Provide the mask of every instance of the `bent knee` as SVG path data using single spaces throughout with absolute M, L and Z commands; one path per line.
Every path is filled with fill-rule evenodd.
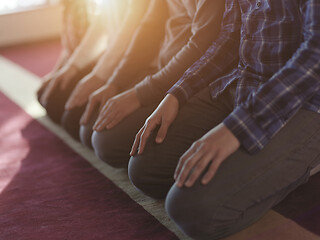
M 86 125 L 81 125 L 80 127 L 79 134 L 80 140 L 82 144 L 89 148 L 93 149 L 92 142 L 92 135 L 93 133 L 92 126 Z
M 204 196 L 200 196 L 190 188 L 179 188 L 174 185 L 170 190 L 167 196 L 165 203 L 166 211 L 170 217 L 185 234 L 194 239 L 209 239 L 211 240 L 224 238 L 240 230 L 239 226 L 243 226 L 243 212 L 218 204 L 219 200 L 215 203 L 207 200 Z
M 142 192 L 148 196 L 157 199 L 164 199 L 173 183 L 173 178 L 166 175 L 168 174 L 162 174 L 161 168 L 159 168 L 153 159 L 144 157 L 140 155 L 136 155 L 138 156 L 131 157 L 129 162 L 128 169 L 128 173 L 130 180 L 135 187 Z
M 116 168 L 126 168 L 128 164 L 130 148 L 128 148 L 121 146 L 121 140 L 117 139 L 122 136 L 114 136 L 111 131 L 107 131 L 99 132 L 93 131 L 91 139 L 92 146 L 96 154 L 101 160 L 105 162 L 109 165 Z
M 72 110 L 68 111 L 65 111 L 62 116 L 61 119 L 61 124 L 67 133 L 75 139 L 79 141 L 79 133 L 80 125 L 79 123 L 80 119 L 79 115 L 81 115 L 77 112 Z

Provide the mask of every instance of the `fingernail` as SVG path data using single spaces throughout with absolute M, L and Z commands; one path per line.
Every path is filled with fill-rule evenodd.
M 201 184 L 205 184 L 204 185 L 208 183 L 208 179 L 204 178 L 201 182 L 203 183 Z
M 187 183 L 186 181 L 184 185 L 187 187 L 191 187 L 192 185 L 190 181 L 187 181 Z
M 156 137 L 156 142 L 159 143 L 161 143 L 163 139 L 159 137 L 157 139 Z

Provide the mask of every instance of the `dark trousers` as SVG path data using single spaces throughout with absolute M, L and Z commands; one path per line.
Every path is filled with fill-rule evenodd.
M 99 110 L 98 112 L 100 106 L 98 106 L 93 114 L 88 124 L 80 127 L 80 137 L 82 144 L 90 148 L 93 148 L 92 143 L 92 136 L 93 132 L 92 128 L 99 114 Z M 147 76 L 152 74 L 158 71 L 158 69 L 153 67 L 149 67 L 140 73 L 137 73 L 137 75 L 128 75 L 127 78 L 131 78 L 132 82 L 131 84 L 127 86 L 127 88 L 122 90 L 124 91 L 133 87 L 134 87 L 135 83 L 136 83 L 142 80 Z M 132 121 L 132 118 L 136 118 L 133 116 L 137 116 L 138 124 L 131 123 L 126 129 L 130 132 L 134 132 L 138 127 L 139 130 L 139 123 L 144 122 L 145 116 L 146 118 L 150 112 L 151 114 L 151 112 L 147 110 L 147 115 L 142 113 L 146 113 L 146 112 L 145 108 L 141 111 L 139 110 L 135 113 L 128 117 L 130 120 L 128 121 Z M 101 135 L 101 137 L 105 135 L 107 136 L 102 138 L 106 140 L 103 140 L 99 141 L 99 142 L 103 142 L 108 141 L 109 135 L 109 134 L 114 131 L 112 130 L 108 132 L 104 131 Z M 122 122 L 124 122 L 125 123 L 121 123 L 114 129 L 119 129 L 119 127 L 126 126 L 128 122 L 125 118 Z M 104 155 L 99 150 L 98 155 L 104 160 L 108 158 L 109 157 L 103 157 Z M 131 141 L 130 142 L 129 140 L 130 143 L 125 145 L 130 147 Z M 124 147 L 125 146 L 121 145 L 120 148 Z M 148 106 L 146 109 L 150 109 Z M 136 128 L 133 126 L 137 126 Z M 119 137 L 121 136 L 116 135 Z
M 129 162 L 128 172 L 133 185 L 145 194 L 154 198 L 166 198 L 166 209 L 168 214 L 184 233 L 195 239 L 217 239 L 228 236 L 245 228 L 259 219 L 271 208 L 283 199 L 289 193 L 308 180 L 310 171 L 315 166 L 320 163 L 320 114 L 304 110 L 300 110 L 290 121 L 270 142 L 259 154 L 251 155 L 241 148 L 224 161 L 213 179 L 206 185 L 202 185 L 199 181 L 191 188 L 178 188 L 174 183 L 173 174 L 180 157 L 194 142 L 222 121 L 233 110 L 232 91 L 223 93 L 216 99 L 212 100 L 207 88 L 188 101 L 186 105 L 182 107 L 175 122 L 170 127 L 165 141 L 161 144 L 156 144 L 154 140 L 156 131 L 150 137 L 143 154 L 132 157 Z M 142 109 L 125 120 L 122 125 L 109 131 L 93 134 L 93 145 L 96 152 L 107 162 L 114 166 L 125 166 L 128 160 L 128 155 L 135 135 L 147 116 L 151 113 L 153 107 Z
M 65 111 L 65 105 L 70 95 L 77 84 L 83 77 L 90 73 L 92 69 L 95 65 L 95 63 L 93 63 L 78 72 L 75 77 L 73 77 L 70 83 L 65 90 L 61 90 L 59 86 L 56 88 L 54 90 L 49 97 L 47 104 L 43 107 L 46 109 L 48 117 L 57 124 L 61 124 L 70 135 L 74 138 L 78 140 L 79 138 L 79 127 L 80 129 L 79 121 L 82 114 L 86 106 L 78 107 L 80 108 L 75 108 L 69 111 Z M 45 85 L 43 88 L 39 90 L 38 95 L 38 99 L 40 99 L 45 89 Z

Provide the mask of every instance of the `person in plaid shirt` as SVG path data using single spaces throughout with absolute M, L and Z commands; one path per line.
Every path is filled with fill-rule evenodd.
M 255 222 L 293 190 L 308 180 L 311 169 L 320 164 L 320 1 L 316 0 L 226 0 L 224 17 L 220 35 L 203 56 L 187 70 L 178 82 L 169 90 L 167 95 L 138 132 L 132 148 L 128 171 L 132 183 L 145 194 L 155 198 L 166 198 L 166 209 L 169 215 L 186 234 L 195 239 L 218 239 L 237 232 Z

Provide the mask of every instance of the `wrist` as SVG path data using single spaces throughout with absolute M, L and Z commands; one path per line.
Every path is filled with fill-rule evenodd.
M 126 92 L 130 98 L 133 104 L 138 108 L 140 108 L 142 105 L 139 99 L 135 88 L 133 88 L 126 91 Z
M 178 98 L 174 95 L 169 93 L 169 94 L 166 95 L 164 99 L 169 102 L 170 102 L 170 104 L 177 107 L 178 109 L 179 107 L 179 102 Z

